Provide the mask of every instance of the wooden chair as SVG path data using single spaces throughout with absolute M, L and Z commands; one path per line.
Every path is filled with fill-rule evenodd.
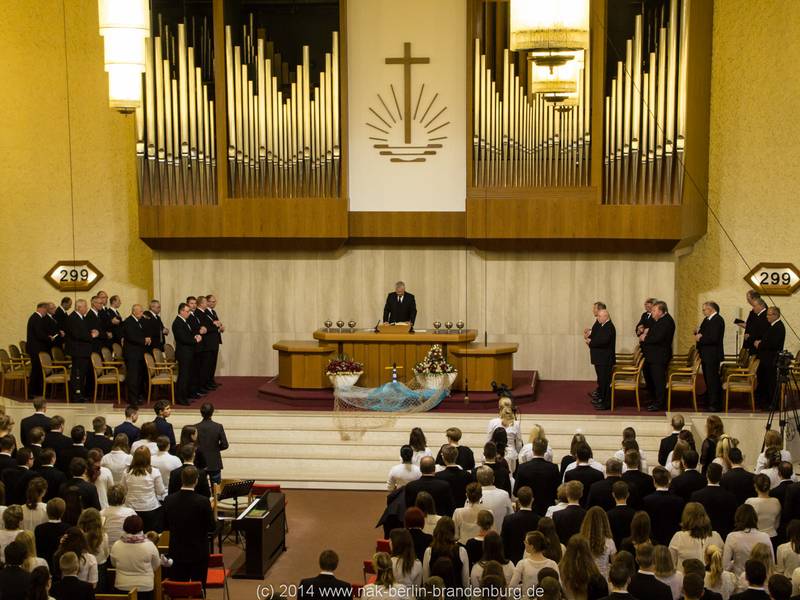
M 95 600 L 137 600 L 138 596 L 138 591 L 134 588 L 134 589 L 124 594 L 108 593 L 99 593 L 95 594 Z
M 727 414 L 729 407 L 729 399 L 731 393 L 744 393 L 749 394 L 750 398 L 752 411 L 755 412 L 755 392 L 757 385 L 757 372 L 759 361 L 757 358 L 751 358 L 748 367 L 743 369 L 730 369 L 723 384 L 723 388 L 725 391 L 725 411 Z
M 751 356 L 746 348 L 742 348 L 738 354 L 732 357 L 726 356 L 725 360 L 721 363 L 721 380 L 725 381 L 731 369 L 745 369 L 748 367 L 751 360 L 755 359 L 755 355 Z
M 628 367 L 635 366 L 641 356 L 641 347 L 637 344 L 631 353 L 616 353 L 616 363 L 614 367 L 614 371 L 618 367 Z
M 176 362 L 175 351 L 175 347 L 168 343 L 164 343 L 164 352 L 167 362 Z
M 154 357 L 150 353 L 145 353 L 145 362 L 147 367 L 148 381 L 148 386 L 147 405 L 151 400 L 152 388 L 155 386 L 169 386 L 170 394 L 170 402 L 174 405 L 174 392 L 176 377 L 171 366 L 164 364 L 156 364 Z
M 112 352 L 113 360 L 118 361 L 124 361 L 122 346 L 119 343 L 115 342 L 112 345 Z
M 180 599 L 187 600 L 204 600 L 204 597 L 201 582 L 190 582 L 174 581 L 166 579 L 161 582 L 161 589 L 165 600 L 176 600 Z
M 125 381 L 125 377 L 116 366 L 104 364 L 101 357 L 98 353 L 93 352 L 91 355 L 91 361 L 95 384 L 93 394 L 93 402 L 96 403 L 98 390 L 101 386 L 107 386 L 112 385 L 116 387 L 117 404 L 121 404 L 121 384 Z
M 206 580 L 206 588 L 223 588 L 223 600 L 231 597 L 228 589 L 228 578 L 231 574 L 230 569 L 225 568 L 223 554 L 209 554 L 209 562 Z
M 70 367 L 72 361 L 66 356 L 61 347 L 55 345 L 51 350 L 51 355 L 53 360 L 53 364 L 57 365 L 61 365 L 65 366 Z
M 27 350 L 27 344 L 26 340 L 21 340 L 19 343 L 19 348 L 22 354 L 24 355 L 28 355 Z
M 42 394 L 46 399 L 46 393 L 48 384 L 52 386 L 60 385 L 64 385 L 66 402 L 69 403 L 69 382 L 70 374 L 69 370 L 66 366 L 54 364 L 49 353 L 43 351 L 39 353 L 43 377 L 43 390 Z
M 0 396 L 4 396 L 7 381 L 13 385 L 18 382 L 22 382 L 23 392 L 23 399 L 27 401 L 28 393 L 28 372 L 24 364 L 21 360 L 13 360 L 5 349 L 0 349 L 0 375 L 2 375 L 2 382 L 0 382 Z
M 671 412 L 671 398 L 673 392 L 690 392 L 692 397 L 692 402 L 695 413 L 697 412 L 696 391 L 696 382 L 700 371 L 701 363 L 699 355 L 694 353 L 692 366 L 688 367 L 676 367 L 669 373 L 667 387 L 668 392 L 667 397 L 667 412 Z
M 9 355 L 12 360 L 22 362 L 30 372 L 30 361 L 29 356 L 23 354 L 17 345 L 11 344 L 9 346 Z
M 641 355 L 636 364 L 632 366 L 621 366 L 612 373 L 611 390 L 611 411 L 614 411 L 616 391 L 634 391 L 637 410 L 641 411 L 640 404 L 640 395 L 639 391 L 641 380 L 644 359 Z

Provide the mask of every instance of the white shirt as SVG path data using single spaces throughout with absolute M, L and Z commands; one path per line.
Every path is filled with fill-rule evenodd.
M 677 571 L 670 576 L 666 577 L 655 576 L 657 580 L 669 586 L 671 590 L 673 600 L 678 600 L 682 597 L 683 576 L 682 572 Z
M 723 549 L 723 568 L 732 572 L 738 577 L 744 570 L 745 563 L 749 558 L 753 547 L 758 543 L 764 543 L 771 549 L 772 547 L 770 538 L 767 534 L 756 529 L 750 529 L 742 531 L 734 531 L 728 534 Z
M 131 456 L 139 447 L 146 446 L 150 451 L 151 457 L 158 453 L 158 448 L 156 442 L 152 442 L 145 439 L 140 439 L 132 443 L 130 450 Z
M 94 483 L 97 490 L 100 505 L 102 509 L 108 507 L 108 490 L 115 484 L 112 472 L 109 468 L 105 467 L 101 464 L 98 476 Z
M 13 541 L 15 541 L 16 537 L 23 529 L 19 529 L 11 531 L 4 529 L 0 529 L 0 552 L 4 557 L 4 551 L 6 546 Z
M 562 510 L 568 506 L 568 502 L 559 502 L 552 506 L 548 507 L 547 511 L 545 516 L 552 518 L 553 514 L 558 511 Z
M 97 551 L 94 555 L 97 561 L 98 565 L 102 565 L 108 560 L 110 553 L 110 548 L 108 534 L 103 532 L 103 539 Z
M 411 571 L 407 573 L 403 573 L 402 568 L 403 567 L 402 562 L 398 557 L 392 557 L 393 572 L 396 583 L 406 586 L 419 586 L 422 582 L 422 564 L 420 560 L 416 559 L 412 567 Z
M 130 516 L 136 515 L 136 511 L 129 507 L 125 506 L 109 506 L 101 511 L 101 517 L 103 518 L 104 528 L 108 536 L 109 545 L 113 547 L 114 543 L 119 540 L 123 533 L 123 524 L 125 519 Z
M 678 531 L 673 536 L 669 544 L 669 548 L 672 554 L 673 562 L 679 571 L 683 572 L 683 561 L 687 559 L 697 559 L 704 563 L 704 557 L 705 549 L 710 545 L 723 546 L 723 540 L 719 534 L 714 530 L 708 538 L 695 538 L 691 536 L 689 531 Z
M 48 521 L 46 510 L 46 504 L 40 501 L 35 508 L 31 509 L 26 505 L 22 506 L 23 517 L 22 524 L 23 529 L 33 532 L 36 526 Z
M 414 466 L 419 466 L 420 462 L 424 457 L 429 456 L 433 457 L 432 451 L 427 447 L 421 451 L 414 451 L 411 461 Z
M 456 581 L 456 586 L 465 587 L 469 584 L 469 559 L 466 550 L 463 546 L 458 546 L 458 555 L 462 564 L 461 581 Z M 430 569 L 431 549 L 429 546 L 425 551 L 423 558 L 423 583 L 427 582 L 430 577 Z
M 123 475 L 127 468 L 131 463 L 132 459 L 132 455 L 120 450 L 113 450 L 109 453 L 104 455 L 101 461 L 101 466 L 108 468 L 111 471 L 115 485 L 122 482 Z
M 614 458 L 618 460 L 622 463 L 622 473 L 625 473 L 627 470 L 627 466 L 624 461 L 624 455 L 625 453 L 623 449 L 615 451 Z M 641 464 L 640 465 L 639 470 L 645 473 L 649 473 L 646 457 L 644 452 L 640 449 L 639 451 Z
M 532 443 L 527 443 L 523 445 L 518 455 L 518 463 L 522 464 L 531 460 L 534 458 Z M 547 462 L 553 462 L 553 452 L 551 447 L 548 443 L 547 449 L 543 457 Z
M 392 467 L 389 472 L 387 483 L 387 490 L 392 491 L 405 485 L 411 481 L 415 481 L 421 477 L 421 473 L 419 468 L 417 465 L 409 463 L 402 463 Z
M 515 420 L 511 425 L 504 426 L 500 417 L 491 419 L 487 428 L 487 441 L 490 441 L 494 430 L 500 427 L 504 428 L 507 434 L 508 442 L 505 454 L 505 458 L 510 461 L 515 461 L 522 446 L 522 436 L 520 426 L 520 422 Z
M 482 491 L 482 505 L 487 510 L 491 510 L 494 517 L 493 530 L 499 533 L 502 529 L 502 524 L 505 517 L 513 513 L 513 507 L 509 495 L 505 490 L 499 489 L 493 486 L 483 486 Z
M 767 466 L 767 460 L 764 451 L 758 455 L 754 472 L 757 474 L 763 471 Z M 791 453 L 787 450 L 781 450 L 780 453 L 781 457 L 781 461 L 788 462 L 792 462 L 792 458 Z
M 611 538 L 607 538 L 603 552 L 599 555 L 593 557 L 594 561 L 603 577 L 607 579 L 611 558 L 617 551 L 614 541 Z
M 484 567 L 479 560 L 472 568 L 470 574 L 470 583 L 473 588 L 478 588 L 480 585 L 480 581 L 483 575 Z M 504 577 L 506 583 L 510 582 L 514 574 L 515 564 L 509 560 L 506 564 L 501 565 Z
M 705 587 L 710 590 L 721 594 L 724 600 L 728 600 L 736 588 L 737 581 L 735 575 L 728 571 L 724 571 L 720 574 L 720 578 L 716 586 L 710 585 L 710 573 L 705 573 Z
M 425 519 L 423 528 L 423 532 L 432 535 L 436 525 L 441 517 L 441 515 L 435 514 L 429 514 L 425 516 Z
M 795 569 L 800 567 L 800 554 L 794 552 L 791 542 L 787 542 L 778 546 L 777 550 L 776 573 L 783 574 L 787 577 L 791 577 Z
M 777 528 L 779 525 L 781 509 L 780 501 L 776 498 L 764 498 L 753 497 L 746 499 L 745 503 L 753 506 L 758 517 L 758 529 L 771 537 L 777 536 Z
M 126 500 L 126 505 L 138 512 L 146 512 L 158 509 L 160 506 L 159 500 L 163 499 L 166 495 L 166 490 L 163 483 L 159 469 L 152 469 L 149 474 L 141 475 L 134 475 L 129 472 L 124 473 L 122 484 L 126 487 L 127 491 Z
M 85 552 L 78 559 L 79 569 L 77 575 L 78 579 L 89 583 L 93 585 L 96 585 L 98 581 L 98 565 L 96 557 L 92 553 Z
M 473 504 L 467 501 L 465 507 L 457 508 L 454 512 L 452 517 L 454 522 L 456 536 L 461 544 L 465 544 L 470 539 L 478 535 L 480 528 L 477 524 L 477 514 L 485 508 L 479 503 Z
M 509 587 L 520 589 L 524 591 L 530 589 L 538 585 L 538 575 L 541 570 L 545 568 L 551 568 L 559 573 L 558 564 L 554 561 L 544 557 L 540 560 L 535 560 L 529 556 L 525 556 L 517 563 L 509 583 Z
M 169 482 L 170 474 L 172 471 L 182 466 L 182 462 L 180 458 L 171 454 L 167 451 L 159 451 L 151 457 L 151 466 L 158 469 L 160 471 L 162 478 L 162 482 Z
M 129 543 L 119 540 L 112 546 L 110 556 L 112 564 L 116 569 L 115 587 L 121 590 L 128 591 L 134 588 L 147 592 L 152 591 L 154 583 L 154 572 L 160 565 L 160 556 L 157 547 L 146 538 L 142 543 Z
M 605 475 L 605 466 L 597 461 L 595 459 L 591 458 L 588 463 L 580 463 L 576 460 L 568 465 L 565 470 L 565 474 L 578 466 L 582 466 L 586 464 L 599 471 Z

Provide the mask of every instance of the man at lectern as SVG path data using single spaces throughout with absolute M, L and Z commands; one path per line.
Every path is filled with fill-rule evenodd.
M 416 317 L 417 312 L 414 295 L 406 291 L 404 282 L 398 281 L 395 285 L 395 291 L 388 294 L 383 313 L 383 322 L 397 323 L 404 322 L 409 322 L 413 327 Z

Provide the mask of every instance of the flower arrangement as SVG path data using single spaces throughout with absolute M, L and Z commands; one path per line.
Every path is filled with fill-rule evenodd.
M 441 345 L 435 344 L 430 348 L 423 361 L 417 363 L 413 368 L 414 373 L 420 375 L 433 375 L 452 374 L 456 372 L 455 367 L 447 362 L 444 358 Z
M 364 369 L 364 364 L 350 359 L 346 355 L 342 355 L 330 360 L 326 368 L 326 375 L 330 376 L 341 375 L 349 375 L 362 374 Z

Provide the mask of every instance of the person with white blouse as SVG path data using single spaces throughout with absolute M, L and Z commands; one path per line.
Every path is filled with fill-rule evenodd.
M 132 463 L 123 477 L 122 485 L 126 488 L 126 505 L 135 510 L 144 522 L 144 528 L 148 531 L 161 531 L 162 517 L 162 509 L 160 501 L 165 498 L 167 491 L 161 478 L 161 473 L 150 465 L 150 451 L 146 446 L 138 448 L 134 453 Z
M 126 489 L 121 485 L 113 485 L 108 492 L 108 506 L 100 511 L 104 524 L 104 528 L 108 536 L 108 543 L 111 548 L 116 541 L 122 537 L 123 531 L 123 524 L 126 518 L 130 516 L 136 515 L 136 511 L 125 505 L 126 495 Z
M 159 552 L 157 548 L 145 535 L 143 531 L 143 521 L 137 514 L 127 518 L 123 524 L 124 535 L 111 547 L 110 557 L 111 563 L 116 569 L 115 586 L 119 591 L 127 592 L 135 588 L 138 592 L 137 597 L 141 600 L 149 600 L 153 599 L 154 575 L 161 563 Z
M 151 456 L 158 452 L 157 439 L 159 436 L 159 431 L 155 422 L 147 422 L 142 425 L 141 430 L 141 438 L 133 443 L 130 448 L 132 455 L 139 447 L 147 447 L 150 451 Z
M 647 462 L 645 454 L 639 447 L 636 437 L 636 433 L 634 427 L 627 427 L 623 429 L 623 437 L 620 449 L 616 451 L 613 457 L 623 464 L 623 474 L 625 471 L 624 458 L 626 453 L 630 450 L 635 450 L 639 452 L 641 463 L 639 470 L 640 470 L 646 473 L 648 472 Z
M 454 511 L 453 516 L 457 539 L 462 544 L 466 544 L 468 540 L 476 536 L 480 532 L 480 527 L 477 522 L 479 512 L 485 508 L 481 505 L 482 495 L 482 489 L 480 484 L 476 482 L 472 482 L 466 486 L 466 503 L 464 507 L 458 508 Z
M 562 510 L 568 506 L 568 503 L 566 495 L 566 485 L 562 483 L 558 487 L 556 493 L 556 504 L 553 505 L 547 508 L 545 516 L 551 518 L 555 512 Z
M 151 466 L 159 470 L 161 474 L 163 482 L 168 483 L 170 479 L 170 473 L 177 468 L 181 467 L 182 463 L 181 459 L 177 456 L 169 453 L 170 441 L 167 436 L 161 435 L 156 442 L 158 450 L 155 454 L 151 456 Z
M 11 505 L 6 508 L 2 515 L 3 529 L 0 529 L 0 556 L 3 556 L 4 549 L 10 542 L 15 541 L 17 535 L 22 529 L 23 514 L 22 507 L 18 505 Z
M 547 541 L 544 535 L 539 531 L 533 531 L 527 533 L 525 540 L 525 552 L 523 557 L 516 565 L 509 584 L 511 588 L 516 588 L 524 591 L 532 588 L 538 584 L 538 576 L 540 571 L 545 568 L 551 568 L 558 572 L 558 564 L 554 561 L 545 557 L 543 553 L 547 547 Z
M 497 563 L 501 566 L 504 578 L 506 583 L 510 581 L 514 572 L 514 566 L 513 562 L 505 558 L 502 538 L 497 532 L 491 531 L 485 536 L 483 544 L 483 553 L 480 559 L 473 566 L 470 572 L 470 584 L 473 588 L 479 588 L 480 584 L 486 565 L 493 561 Z
M 711 545 L 722 547 L 723 541 L 719 533 L 712 530 L 711 521 L 703 506 L 696 502 L 690 502 L 685 505 L 681 519 L 681 530 L 675 533 L 669 543 L 669 549 L 672 555 L 673 563 L 682 574 L 683 568 L 683 561 L 687 559 L 695 559 L 703 561 L 706 548 Z
M 91 508 L 87 508 L 81 514 L 78 521 L 78 526 L 85 536 L 88 550 L 95 558 L 98 566 L 98 581 L 101 573 L 105 580 L 106 565 L 110 554 L 109 537 L 104 531 L 101 514 L 97 509 Z
M 727 434 L 722 433 L 717 441 L 715 449 L 715 457 L 712 462 L 722 465 L 723 475 L 729 471 L 732 467 L 732 463 L 730 459 L 730 450 L 734 448 L 738 448 L 739 443 L 738 439 L 734 438 Z
M 654 570 L 656 579 L 668 586 L 671 591 L 673 600 L 678 600 L 682 597 L 683 577 L 683 573 L 676 570 L 675 568 L 670 549 L 662 545 L 657 545 L 654 549 Z
M 396 581 L 394 575 L 393 564 L 390 555 L 385 552 L 378 552 L 373 555 L 372 564 L 376 574 L 374 581 L 365 585 L 362 590 L 362 597 L 380 600 L 387 600 L 406 597 L 406 586 Z
M 783 440 L 779 431 L 771 429 L 765 432 L 763 443 L 764 452 L 760 453 L 757 458 L 754 472 L 759 473 L 767 467 L 768 461 L 766 454 L 770 448 L 777 448 L 780 454 L 780 462 L 792 462 L 792 458 L 791 453 L 787 450 L 783 449 Z
M 723 553 L 723 568 L 732 572 L 738 577 L 743 573 L 745 564 L 748 559 L 754 546 L 759 543 L 763 543 L 771 547 L 771 541 L 767 534 L 758 530 L 758 517 L 753 506 L 744 503 L 737 508 L 734 519 L 734 531 L 728 534 L 724 544 Z
M 516 469 L 517 461 L 519 452 L 523 445 L 520 427 L 520 423 L 515 417 L 513 407 L 513 402 L 510 398 L 504 397 L 499 400 L 499 416 L 490 420 L 487 429 L 487 441 L 492 441 L 495 429 L 502 428 L 506 430 L 507 442 L 504 457 L 508 463 L 510 472 L 513 474 Z
M 387 481 L 387 488 L 390 492 L 402 487 L 411 481 L 415 481 L 421 477 L 421 472 L 418 465 L 413 464 L 413 457 L 414 451 L 410 445 L 403 445 L 400 450 L 401 463 L 393 466 L 390 470 Z
M 513 506 L 509 495 L 505 490 L 497 488 L 494 484 L 494 472 L 490 467 L 482 466 L 477 469 L 476 476 L 477 482 L 481 485 L 482 493 L 482 502 L 483 508 L 492 512 L 494 517 L 494 522 L 493 529 L 498 532 L 502 531 L 502 523 L 505 517 L 513 513 Z
M 88 481 L 93 484 L 96 488 L 101 509 L 108 507 L 108 491 L 114 484 L 113 474 L 109 468 L 102 466 L 102 460 L 103 456 L 102 451 L 98 448 L 94 448 L 88 451 L 88 464 L 87 473 Z
M 68 552 L 74 552 L 78 558 L 79 566 L 77 576 L 80 580 L 89 583 L 93 586 L 97 585 L 99 578 L 98 566 L 96 558 L 89 550 L 88 544 L 85 535 L 81 529 L 77 527 L 69 527 L 61 539 L 58 548 L 54 554 L 53 559 L 54 563 L 58 564 L 61 556 Z
M 426 456 L 433 456 L 432 451 L 427 446 L 426 436 L 421 428 L 416 427 L 411 430 L 409 437 L 409 445 L 413 451 L 411 462 L 414 466 L 419 466 L 421 460 Z
M 777 446 L 773 446 L 767 448 L 763 454 L 765 463 L 757 474 L 763 474 L 770 478 L 770 489 L 777 487 L 780 483 L 782 479 L 779 471 L 782 457 L 782 451 Z
M 794 519 L 789 524 L 787 528 L 786 534 L 789 541 L 778 546 L 777 550 L 776 567 L 776 573 L 785 575 L 787 577 L 791 578 L 795 570 L 800 567 L 800 520 Z
M 36 477 L 29 482 L 27 490 L 27 499 L 26 504 L 22 506 L 23 519 L 22 528 L 29 531 L 33 531 L 36 526 L 48 520 L 46 509 L 46 505 L 43 501 L 48 486 L 46 481 L 40 477 Z
M 408 587 L 413 586 L 420 586 L 422 583 L 422 563 L 416 556 L 414 543 L 410 533 L 407 529 L 401 528 L 395 528 L 390 533 L 391 557 L 394 578 L 396 582 Z
M 546 439 L 545 431 L 542 426 L 538 424 L 534 424 L 531 430 L 528 443 L 523 445 L 518 454 L 518 465 L 532 460 L 534 456 L 533 449 L 533 443 L 539 439 Z M 548 462 L 553 462 L 553 452 L 551 447 L 548 442 L 548 445 L 543 458 Z
M 780 501 L 776 498 L 770 496 L 771 483 L 769 477 L 763 472 L 756 475 L 754 479 L 754 486 L 757 493 L 757 497 L 748 498 L 745 502 L 753 507 L 756 513 L 758 521 L 757 527 L 760 531 L 765 533 L 771 538 L 775 538 L 780 521 L 781 507 Z
M 722 562 L 723 556 L 723 551 L 721 547 L 712 544 L 706 548 L 704 560 L 706 569 L 705 580 L 705 587 L 711 591 L 718 593 L 722 596 L 723 600 L 729 600 L 730 596 L 733 595 L 737 585 L 737 578 L 732 572 L 724 570 Z
M 129 451 L 129 444 L 127 434 L 121 433 L 115 436 L 111 451 L 103 456 L 101 463 L 102 466 L 108 468 L 112 475 L 115 484 L 120 484 L 124 474 L 131 462 L 132 457 Z

